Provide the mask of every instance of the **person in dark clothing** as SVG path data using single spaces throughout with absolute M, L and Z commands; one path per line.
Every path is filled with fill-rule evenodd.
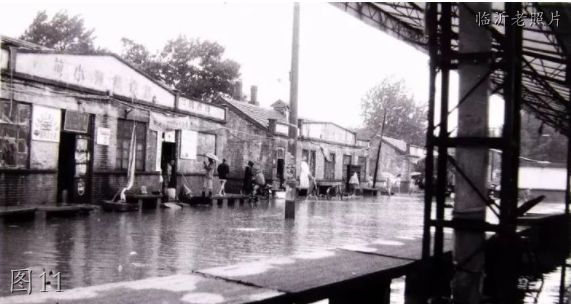
M 225 159 L 223 159 L 221 164 L 217 167 L 218 176 L 220 181 L 220 189 L 218 194 L 220 195 L 224 195 L 226 194 L 225 189 L 225 185 L 227 180 L 227 176 L 229 172 L 229 167 Z
M 254 164 L 252 161 L 248 161 L 248 166 L 245 167 L 245 171 L 243 183 L 243 193 L 244 195 L 248 195 L 252 193 L 253 187 L 252 181 L 253 179 L 253 168 Z

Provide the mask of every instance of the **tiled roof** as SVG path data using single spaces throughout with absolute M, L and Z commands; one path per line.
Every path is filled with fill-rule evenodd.
M 278 112 L 272 109 L 263 108 L 259 106 L 251 104 L 247 102 L 234 100 L 230 98 L 226 97 L 220 97 L 229 105 L 231 110 L 236 110 L 249 117 L 255 121 L 262 126 L 266 128 L 268 127 L 268 119 L 276 119 L 280 123 L 288 123 L 285 116 Z
M 51 49 L 38 44 L 19 39 L 14 38 L 2 35 L 0 35 L 0 40 L 2 44 L 11 45 L 22 48 L 30 49 L 35 50 L 51 50 Z

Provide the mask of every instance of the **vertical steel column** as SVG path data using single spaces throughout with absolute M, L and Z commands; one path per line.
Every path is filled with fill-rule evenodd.
M 522 58 L 522 27 L 506 21 L 505 26 L 504 57 L 505 67 L 504 90 L 505 111 L 502 137 L 505 144 L 502 159 L 500 221 L 499 246 L 499 271 L 500 275 L 499 279 L 500 303 L 514 303 L 518 301 L 517 290 L 517 264 L 518 258 L 516 249 L 517 239 L 516 231 L 518 192 L 518 177 L 520 142 L 521 83 Z M 505 3 L 506 14 L 515 17 L 517 13 L 521 13 L 522 3 Z
M 444 240 L 443 239 L 443 225 L 441 225 L 444 218 L 444 211 L 447 181 L 447 152 L 448 130 L 449 79 L 451 55 L 451 3 L 441 3 L 441 17 L 440 21 L 441 37 L 440 43 L 441 53 L 440 59 L 441 81 L 441 91 L 440 116 L 438 148 L 437 178 L 436 187 L 436 220 L 438 224 L 435 228 L 434 254 L 437 261 L 442 260 Z M 433 185 L 427 185 L 429 188 Z
M 434 136 L 434 118 L 435 96 L 435 88 L 437 68 L 437 3 L 427 3 L 426 20 L 426 27 L 428 31 L 429 57 L 429 84 L 428 109 L 427 113 L 428 123 L 426 142 L 425 173 L 425 185 L 424 206 L 424 213 L 422 255 L 423 259 L 428 259 L 430 256 L 431 234 L 431 227 L 430 223 L 432 210 L 433 188 L 434 144 L 433 140 Z
M 570 246 L 569 223 L 569 216 L 571 200 L 571 126 L 567 126 L 569 130 L 566 130 L 567 138 L 567 163 L 566 182 L 565 205 L 565 217 L 566 215 L 564 230 L 565 228 L 565 237 L 566 243 L 565 247 L 567 252 L 567 256 L 569 255 L 568 251 Z M 559 304 L 563 304 L 564 302 L 566 290 L 566 278 L 567 264 L 565 258 L 562 263 L 561 272 L 560 282 L 559 297 Z M 571 60 L 568 60 L 567 64 L 566 73 L 566 80 L 569 87 L 571 82 Z M 571 110 L 567 110 L 568 117 L 571 117 Z

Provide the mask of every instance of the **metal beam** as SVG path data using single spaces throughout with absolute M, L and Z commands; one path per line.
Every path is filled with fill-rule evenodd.
M 422 258 L 427 260 L 430 256 L 431 234 L 430 229 L 430 224 L 432 209 L 433 187 L 434 145 L 433 141 L 434 135 L 434 120 L 435 98 L 435 89 L 437 69 L 437 3 L 427 3 L 426 20 L 426 27 L 428 31 L 429 63 L 429 83 L 428 106 L 427 116 L 428 125 L 426 137 L 425 181 L 426 184 L 424 198 L 424 217 Z
M 445 142 L 448 137 L 448 132 L 449 79 L 450 71 L 449 62 L 451 59 L 451 51 L 450 47 L 451 41 L 451 3 L 441 3 L 440 33 L 441 32 L 440 46 L 441 88 L 440 93 L 441 97 L 440 108 L 440 123 L 438 141 Z M 444 220 L 445 197 L 447 182 L 447 149 L 445 145 L 439 145 L 438 150 L 436 190 L 436 221 Z M 435 234 L 434 255 L 437 260 L 442 259 L 443 249 L 443 227 L 436 227 Z
M 522 28 L 509 22 L 505 23 L 505 32 L 504 55 L 511 60 L 505 60 L 504 100 L 505 104 L 504 117 L 503 138 L 506 144 L 502 154 L 500 221 L 501 231 L 499 237 L 499 255 L 498 259 L 499 273 L 498 281 L 499 295 L 499 303 L 517 303 L 517 277 L 518 267 L 514 243 L 517 238 L 516 229 L 518 194 L 518 176 L 520 141 L 520 117 L 522 85 L 521 79 L 522 67 Z M 521 10 L 521 3 L 506 3 L 506 13 L 511 16 L 515 16 L 517 12 Z

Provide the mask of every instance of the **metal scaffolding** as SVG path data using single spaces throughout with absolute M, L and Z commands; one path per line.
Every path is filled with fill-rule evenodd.
M 502 292 L 498 297 L 499 303 L 514 303 L 517 296 L 517 265 L 514 258 L 517 241 L 516 231 L 518 215 L 518 175 L 520 151 L 520 110 L 526 110 L 567 137 L 571 139 L 570 65 L 571 37 L 564 28 L 571 28 L 571 5 L 565 4 L 513 3 L 494 3 L 490 12 L 515 16 L 522 13 L 552 15 L 556 12 L 561 18 L 557 24 L 531 24 L 522 26 L 509 20 L 501 24 L 488 23 L 481 26 L 489 32 L 492 51 L 480 53 L 460 53 L 460 9 L 475 22 L 482 12 L 474 11 L 469 3 L 337 3 L 333 5 L 384 31 L 429 55 L 429 67 L 428 124 L 426 141 L 424 226 L 422 255 L 424 259 L 435 258 L 437 269 L 443 258 L 444 238 L 444 229 L 487 231 L 496 233 L 500 248 L 498 274 Z M 505 107 L 503 128 L 501 137 L 483 136 L 451 136 L 454 130 L 449 130 L 448 115 L 463 105 L 483 82 L 489 81 L 491 92 L 503 95 Z M 502 151 L 501 190 L 499 203 L 492 199 L 476 185 L 451 153 L 453 149 L 459 150 L 496 149 Z M 489 210 L 498 216 L 499 224 L 491 224 L 484 220 L 444 219 L 448 169 L 453 169 L 458 177 L 463 179 Z M 490 69 L 460 98 L 455 108 L 450 108 L 448 96 L 450 70 L 456 70 L 465 61 L 478 62 L 487 61 Z M 440 92 L 440 110 L 439 121 L 435 122 L 436 91 Z M 570 194 L 568 178 L 565 214 L 569 215 Z M 571 171 L 571 142 L 568 147 L 568 177 Z M 436 289 L 437 296 L 444 296 L 443 291 Z M 434 167 L 435 152 L 438 161 Z M 439 73 L 440 83 L 436 82 Z

